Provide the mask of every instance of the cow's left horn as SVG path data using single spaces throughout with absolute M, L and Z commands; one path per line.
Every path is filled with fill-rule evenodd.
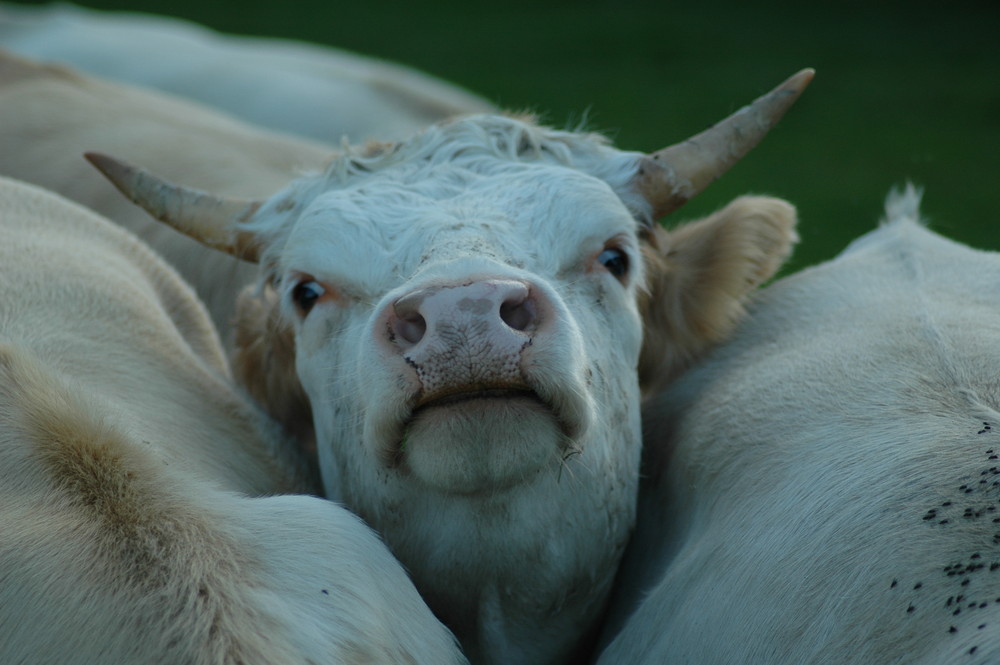
M 226 199 L 201 191 L 175 185 L 145 170 L 100 153 L 85 153 L 85 157 L 127 197 L 154 217 L 207 246 L 230 254 L 246 261 L 258 262 L 261 250 L 260 242 L 254 234 L 236 229 L 236 224 L 249 219 L 260 206 L 262 202 L 234 199 Z
M 699 193 L 757 145 L 796 100 L 815 75 L 813 69 L 803 69 L 776 88 L 712 127 L 682 142 L 646 156 L 642 158 L 635 183 L 640 193 L 651 205 L 656 219 L 675 210 Z

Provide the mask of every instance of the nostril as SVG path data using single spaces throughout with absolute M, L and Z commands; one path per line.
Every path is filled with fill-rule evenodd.
M 427 327 L 426 320 L 418 313 L 413 313 L 404 317 L 399 317 L 395 318 L 392 325 L 394 334 L 399 338 L 412 345 L 419 343 L 426 333 Z
M 525 294 L 508 300 L 501 304 L 500 311 L 500 316 L 506 325 L 515 330 L 524 332 L 535 322 L 536 316 L 535 308 L 531 299 Z
M 390 320 L 391 331 L 398 343 L 402 342 L 406 345 L 414 345 L 420 342 L 427 330 L 427 321 L 419 310 L 426 294 L 422 292 L 415 292 L 396 301 L 392 307 L 394 316 Z

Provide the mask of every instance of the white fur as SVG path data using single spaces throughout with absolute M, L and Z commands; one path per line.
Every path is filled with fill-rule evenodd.
M 467 92 L 416 70 L 331 48 L 287 40 L 228 36 L 183 20 L 145 14 L 95 11 L 67 5 L 27 8 L 8 5 L 0 8 L 0 46 L 25 56 L 68 64 L 99 76 L 158 89 L 209 104 L 264 127 L 338 144 L 344 136 L 354 142 L 404 138 L 436 120 L 452 115 L 494 110 L 491 104 Z
M 677 663 L 862 664 L 994 663 L 1000 659 L 1000 459 L 1000 255 L 970 249 L 934 234 L 918 223 L 919 193 L 912 189 L 889 197 L 886 224 L 857 241 L 837 259 L 785 279 L 762 292 L 749 318 L 731 341 L 644 409 L 648 477 L 641 496 L 637 534 L 625 563 L 609 637 L 618 634 L 598 662 L 610 665 Z
M 133 237 L 83 209 L 33 187 L 2 178 L 0 192 L 0 468 L 0 662 L 77 664 L 368 663 L 464 663 L 451 637 L 427 609 L 403 571 L 376 536 L 354 516 L 332 503 L 308 496 L 266 496 L 307 487 L 284 441 L 230 385 L 222 350 L 203 308 L 176 274 Z

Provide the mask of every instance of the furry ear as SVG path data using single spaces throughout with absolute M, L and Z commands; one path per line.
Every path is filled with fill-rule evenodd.
M 235 318 L 235 348 L 232 360 L 233 373 L 237 383 L 299 444 L 301 453 L 313 469 L 317 469 L 315 436 L 310 403 L 297 377 L 295 366 L 295 343 L 293 332 L 280 318 L 278 294 L 268 285 L 258 295 L 256 286 L 247 286 L 238 297 Z
M 656 227 L 645 251 L 647 274 L 647 294 L 641 308 L 644 322 L 644 342 L 639 365 L 640 383 L 645 395 L 668 383 L 714 346 L 730 335 L 745 312 L 744 303 L 755 288 L 774 275 L 787 258 L 798 239 L 795 229 L 797 218 L 795 208 L 784 200 L 768 197 L 740 197 L 715 214 L 669 231 Z

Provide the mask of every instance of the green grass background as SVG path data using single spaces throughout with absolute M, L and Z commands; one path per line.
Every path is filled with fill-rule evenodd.
M 766 193 L 784 197 L 799 206 L 801 243 L 789 270 L 831 257 L 851 239 L 876 225 L 887 190 L 908 180 L 925 187 L 924 212 L 938 231 L 979 248 L 1000 249 L 1000 80 L 1000 2 L 855 1 L 829 2 L 686 2 L 527 0 L 485 3 L 451 0 L 420 2 L 313 0 L 217 2 L 202 0 L 88 0 L 87 7 L 138 10 L 185 17 L 227 32 L 299 38 L 396 60 L 460 84 L 504 106 L 538 111 L 552 125 L 576 124 L 585 116 L 590 126 L 609 134 L 621 148 L 654 150 L 703 129 L 803 67 L 815 67 L 816 80 L 765 143 L 704 194 L 674 215 L 670 222 L 704 214 L 742 193 Z

